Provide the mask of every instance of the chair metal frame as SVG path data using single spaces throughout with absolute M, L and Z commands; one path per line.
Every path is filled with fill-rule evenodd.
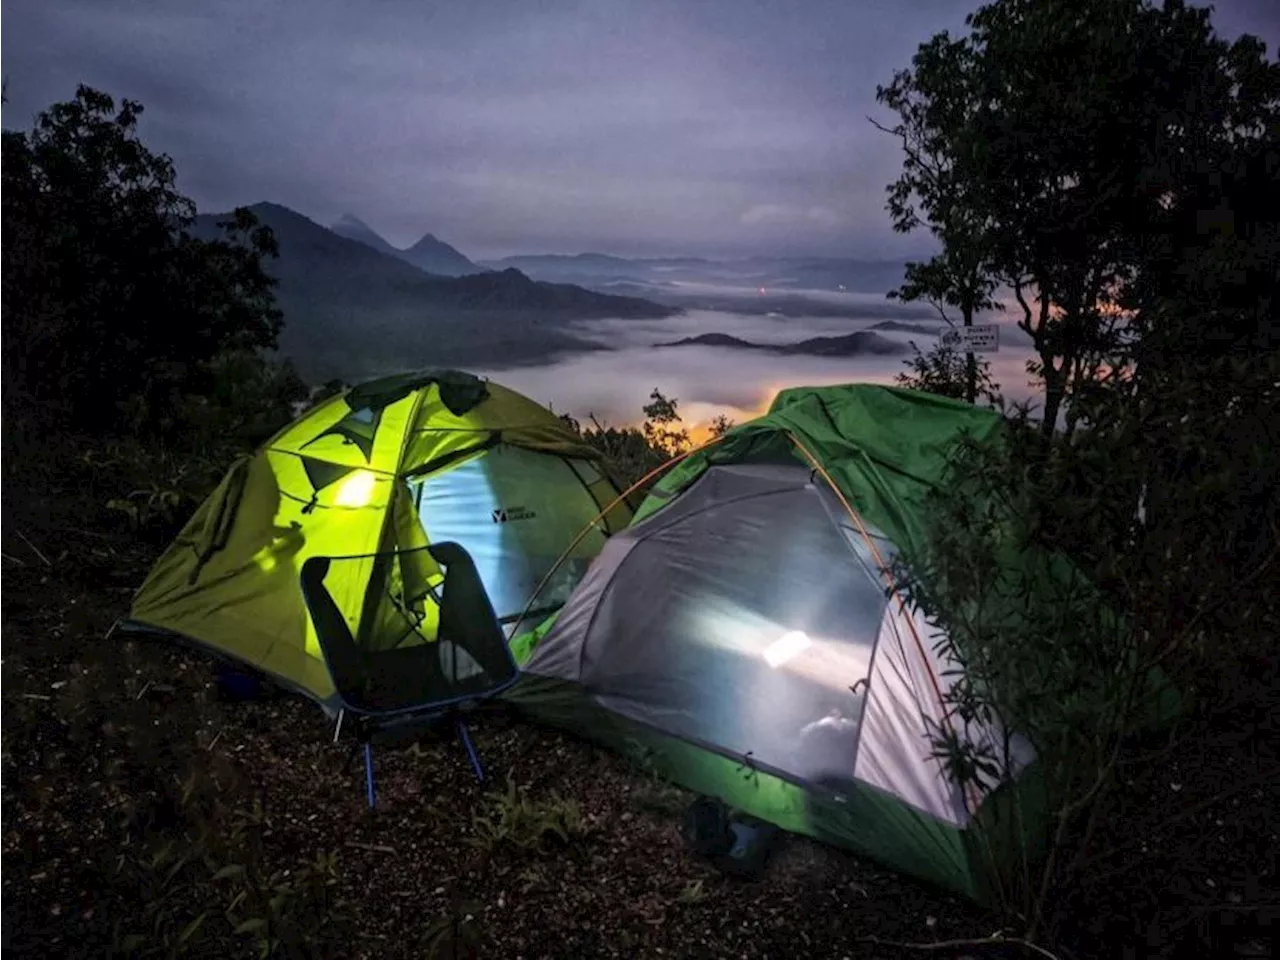
M 376 792 L 371 743 L 378 734 L 418 721 L 425 724 L 451 717 L 477 779 L 484 782 L 483 766 L 461 713 L 468 707 L 496 697 L 519 681 L 519 670 L 504 633 L 467 551 L 459 544 L 449 541 L 420 547 L 369 554 L 310 558 L 303 564 L 300 577 L 304 601 L 315 625 L 325 663 L 335 677 L 335 695 L 340 704 L 334 731 L 335 744 L 340 739 L 347 714 L 353 718 L 357 742 L 364 750 L 366 798 L 370 810 L 376 808 Z M 444 580 L 437 601 L 442 609 L 437 636 L 432 644 L 454 639 L 443 634 L 446 624 L 445 609 L 451 595 L 448 585 L 470 581 L 471 596 L 481 598 L 485 609 L 468 611 L 469 619 L 493 625 L 490 640 L 498 640 L 511 675 L 483 690 L 384 710 L 353 704 L 342 690 L 333 669 L 335 663 L 352 654 L 364 656 L 346 620 L 324 582 L 333 561 L 350 560 L 393 561 L 404 554 L 426 551 L 444 571 Z M 334 648 L 339 645 L 349 648 L 338 654 Z M 456 629 L 458 624 L 449 624 L 449 629 Z

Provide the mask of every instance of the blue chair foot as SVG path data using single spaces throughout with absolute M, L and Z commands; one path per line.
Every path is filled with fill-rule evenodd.
M 477 780 L 483 782 L 485 778 L 480 759 L 471 739 L 465 722 L 459 720 L 457 724 L 459 734 L 463 742 Z

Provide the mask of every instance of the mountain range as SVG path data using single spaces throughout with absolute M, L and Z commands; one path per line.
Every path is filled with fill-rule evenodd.
M 275 295 L 286 320 L 280 338 L 280 353 L 291 358 L 304 378 L 316 383 L 332 378 L 354 380 L 406 369 L 438 366 L 485 367 L 541 362 L 562 352 L 601 349 L 601 344 L 575 336 L 565 321 L 605 318 L 663 318 L 680 311 L 639 298 L 608 295 L 573 285 L 537 282 L 514 268 L 450 277 L 426 272 L 407 258 L 413 249 L 431 250 L 429 235 L 408 251 L 386 252 L 371 238 L 357 239 L 339 234 L 284 206 L 262 202 L 249 209 L 274 232 L 281 254 L 265 266 L 278 283 Z M 207 240 L 222 235 L 216 224 L 227 214 L 206 214 L 198 217 L 193 232 Z
M 909 347 L 876 333 L 868 331 L 859 331 L 848 335 L 810 338 L 791 344 L 763 344 L 752 342 L 724 333 L 710 333 L 671 342 L 655 344 L 655 347 L 664 348 L 687 346 L 708 346 L 755 350 L 780 354 L 833 357 L 872 356 L 892 356 L 906 353 Z
M 481 262 L 481 266 L 496 269 L 514 267 L 536 279 L 574 283 L 597 289 L 609 284 L 658 284 L 670 286 L 680 282 L 701 285 L 720 283 L 736 287 L 873 293 L 879 296 L 903 283 L 905 269 L 902 261 L 871 261 L 840 258 L 754 257 L 735 259 L 714 259 L 695 257 L 628 258 L 596 253 L 583 253 L 574 255 L 523 255 Z
M 428 233 L 409 248 L 402 249 L 395 247 L 360 219 L 349 213 L 343 215 L 329 228 L 333 233 L 365 244 L 382 253 L 401 259 L 426 272 L 442 276 L 460 276 L 489 272 L 487 268 L 477 265 L 455 248 Z

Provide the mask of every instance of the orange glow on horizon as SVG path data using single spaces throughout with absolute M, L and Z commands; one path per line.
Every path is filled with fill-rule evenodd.
M 700 409 L 697 418 L 687 415 L 676 428 L 687 431 L 692 447 L 700 445 L 712 438 L 711 426 L 716 416 L 725 416 L 738 426 L 764 415 L 768 412 L 778 396 L 784 390 L 804 386 L 823 386 L 851 382 L 892 385 L 894 374 L 881 376 L 862 377 L 855 381 L 839 378 L 818 378 L 807 383 L 786 381 L 769 384 L 761 388 L 760 398 L 753 405 L 746 407 L 712 404 L 696 404 Z M 644 420 L 623 423 L 622 428 L 642 430 Z

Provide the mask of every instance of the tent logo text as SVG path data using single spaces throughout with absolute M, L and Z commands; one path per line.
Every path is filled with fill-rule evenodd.
M 521 520 L 532 519 L 536 516 L 535 512 L 524 507 L 516 507 L 512 508 L 503 508 L 495 509 L 492 514 L 493 523 L 503 523 Z

